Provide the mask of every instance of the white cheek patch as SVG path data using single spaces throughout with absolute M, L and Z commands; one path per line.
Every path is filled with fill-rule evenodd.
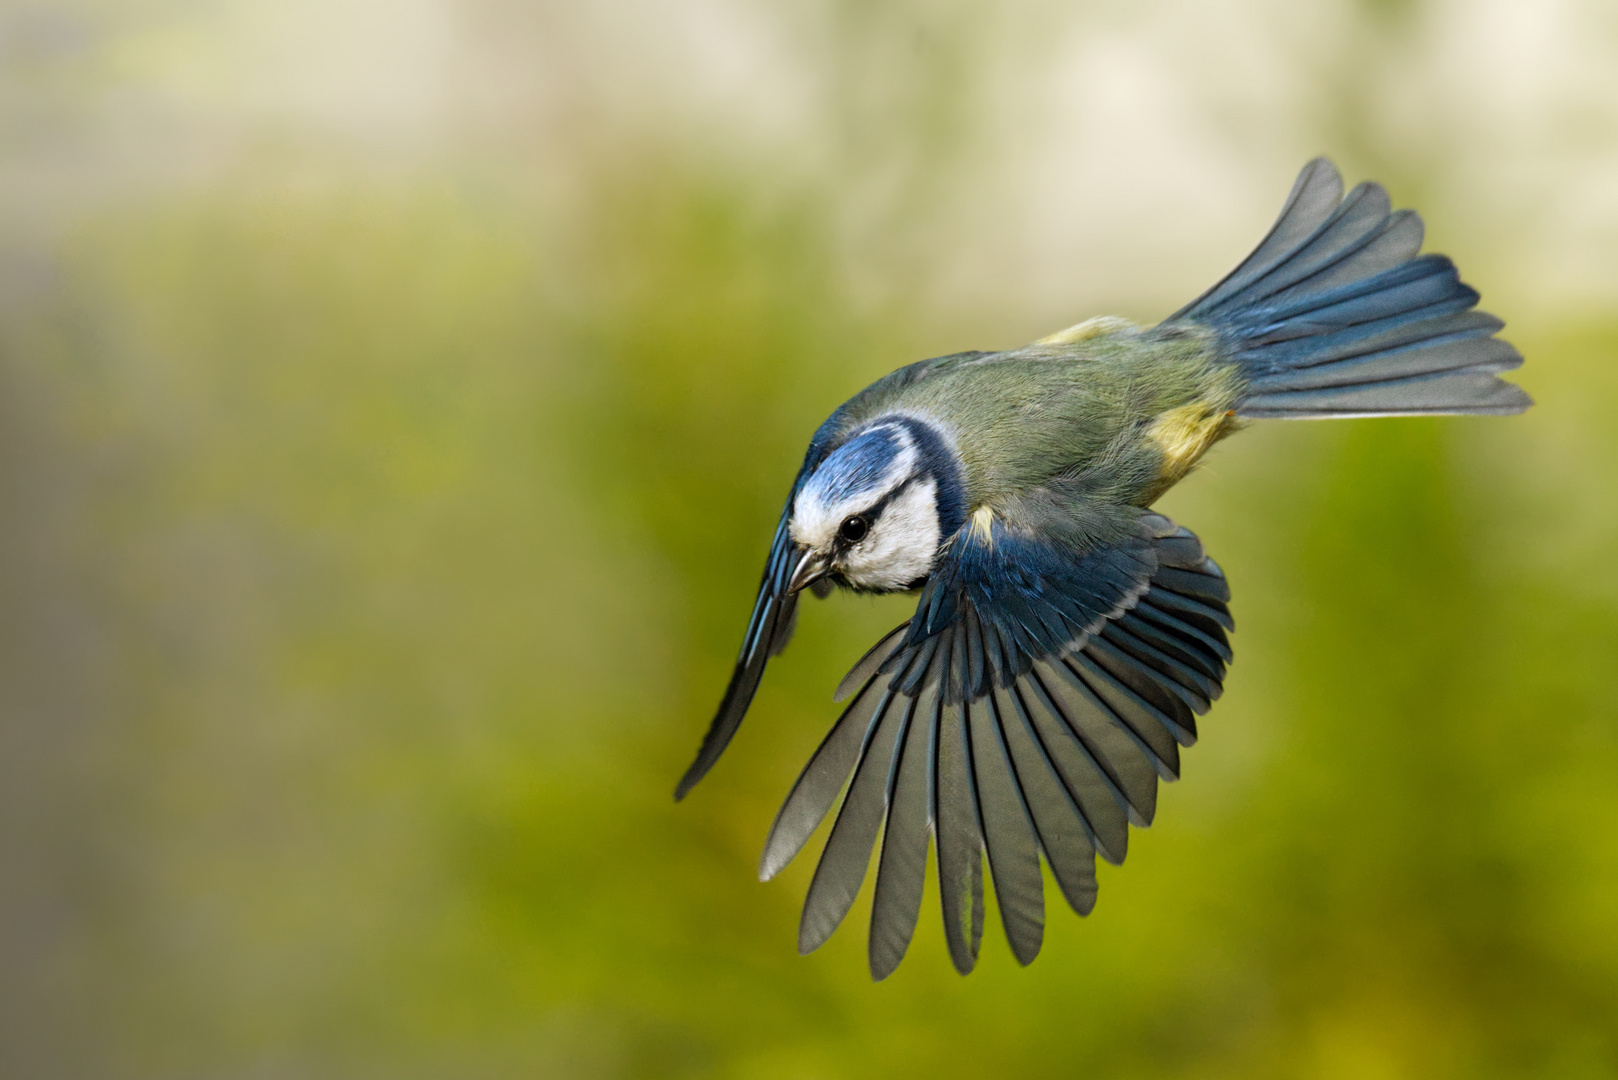
M 833 508 L 823 505 L 806 490 L 794 504 L 790 525 L 790 534 L 795 543 L 814 549 L 822 549 L 829 547 L 845 515 L 839 515 Z
M 847 551 L 840 562 L 839 571 L 851 584 L 872 589 L 900 589 L 930 573 L 941 538 L 937 509 L 937 486 L 934 480 L 929 479 L 910 485 L 889 503 L 864 541 Z
M 790 536 L 795 543 L 810 548 L 820 548 L 829 543 L 830 537 L 826 532 L 825 523 L 827 515 L 823 507 L 805 491 L 799 495 L 793 506 L 789 526 Z

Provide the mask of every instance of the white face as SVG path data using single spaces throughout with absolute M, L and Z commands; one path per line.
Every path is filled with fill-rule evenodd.
M 846 580 L 859 587 L 882 590 L 902 589 L 930 573 L 941 539 L 936 500 L 936 482 L 929 478 L 909 485 L 889 502 L 861 542 L 849 546 L 833 563 Z
M 876 428 L 864 447 L 849 445 L 847 456 L 840 451 L 827 461 L 796 498 L 789 527 L 794 541 L 826 556 L 831 570 L 856 587 L 886 591 L 902 589 L 930 573 L 942 537 L 937 506 L 937 484 L 933 478 L 916 476 L 918 455 L 907 433 L 898 427 Z M 858 525 L 849 525 L 852 518 L 864 524 L 863 535 Z

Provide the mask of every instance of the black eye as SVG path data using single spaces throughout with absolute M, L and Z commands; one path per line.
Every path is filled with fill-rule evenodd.
M 859 542 L 867 535 L 869 528 L 869 523 L 863 516 L 854 515 L 847 518 L 839 528 L 839 537 L 844 543 L 855 544 Z

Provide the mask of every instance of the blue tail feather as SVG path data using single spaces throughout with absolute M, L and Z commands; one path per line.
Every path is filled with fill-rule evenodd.
M 1522 357 L 1512 346 L 1492 336 L 1504 325 L 1494 316 L 1473 310 L 1480 297 L 1461 281 L 1452 261 L 1440 255 L 1418 255 L 1425 228 L 1414 211 L 1392 211 L 1386 192 L 1378 184 L 1362 184 L 1343 197 L 1341 178 L 1331 163 L 1319 157 L 1304 168 L 1274 228 L 1251 255 L 1216 286 L 1165 321 L 1165 325 L 1195 323 L 1215 329 L 1250 385 L 1237 414 L 1252 417 L 1312 417 L 1446 413 L 1518 413 L 1532 403 L 1521 389 L 1496 377 L 1521 365 Z

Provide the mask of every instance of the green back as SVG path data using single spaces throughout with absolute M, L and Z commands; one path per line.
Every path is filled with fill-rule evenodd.
M 849 427 L 888 412 L 912 413 L 935 421 L 954 441 L 965 467 L 969 506 L 994 505 L 1058 478 L 1084 498 L 1119 505 L 1147 505 L 1183 473 L 1206 446 L 1196 448 L 1191 460 L 1171 476 L 1162 440 L 1153 438 L 1154 424 L 1177 410 L 1223 418 L 1239 396 L 1241 381 L 1210 334 L 1144 331 L 1119 321 L 1074 341 L 1051 339 L 1004 352 L 943 357 L 902 368 L 858 394 L 842 410 Z M 1208 445 L 1234 427 L 1229 424 L 1206 439 Z

